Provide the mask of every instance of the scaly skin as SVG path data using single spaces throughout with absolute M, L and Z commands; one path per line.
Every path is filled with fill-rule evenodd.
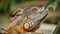
M 11 33 L 11 34 L 17 34 L 17 33 L 28 32 L 29 31 L 29 32 L 35 32 L 39 28 L 41 21 L 47 16 L 47 11 L 43 12 L 40 14 L 40 11 L 37 14 L 31 14 L 31 15 L 28 15 L 29 13 L 27 15 L 24 16 L 24 18 L 22 20 L 19 19 L 19 16 L 21 16 L 18 14 L 19 12 L 17 12 L 13 18 L 11 18 L 6 28 L 7 31 L 4 32 L 4 34 L 8 34 Z M 17 23 L 14 22 L 16 22 L 19 21 L 19 23 L 17 24 Z M 35 11 L 33 10 L 33 12 L 32 13 L 36 11 L 36 10 Z M 36 21 L 35 23 L 34 21 Z M 28 23 L 27 25 L 26 23 Z M 12 25 L 15 24 L 15 25 Z M 33 20 L 33 19 L 35 19 Z M 31 22 L 31 21 L 33 21 Z M 18 25 L 18 24 L 20 24 Z M 14 26 L 12 27 L 12 26 Z M 14 33 L 14 32 L 16 32 Z M 39 10 L 39 9 L 38 9 Z M 18 18 L 18 19 L 17 19 Z M 30 22 L 30 23 L 29 22 Z

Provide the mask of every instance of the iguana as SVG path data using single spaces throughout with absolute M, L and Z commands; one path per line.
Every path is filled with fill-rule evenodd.
M 44 20 L 44 19 L 48 14 L 47 10 L 43 12 L 42 12 L 44 9 L 44 7 L 27 7 L 29 8 L 18 9 L 15 14 L 15 16 L 11 19 L 10 20 L 6 28 L 6 31 L 2 34 L 15 34 L 25 32 L 35 32 L 39 27 L 42 20 Z
M 4 32 L 4 34 L 17 34 L 17 33 L 21 33 L 21 32 L 33 32 L 33 31 L 36 31 L 36 30 L 39 26 L 41 22 L 48 14 L 47 10 L 48 8 L 53 7 L 53 9 L 55 10 L 58 4 L 58 1 L 54 0 L 51 1 L 45 6 L 45 8 L 43 8 L 43 10 L 41 9 L 42 7 L 35 7 L 33 8 L 32 6 L 31 8 L 28 9 L 27 11 L 25 11 L 26 10 L 26 8 L 23 9 L 21 9 L 21 11 L 20 10 L 17 10 L 17 12 L 15 13 L 15 16 L 11 19 L 8 27 L 6 27 L 7 30 Z M 15 22 L 15 19 L 17 19 L 16 21 L 17 23 L 16 24 L 12 22 Z M 14 26 L 10 25 L 10 23 L 12 24 L 12 23 L 15 24 Z M 19 13 L 21 12 L 22 14 Z M 34 9 L 33 11 L 32 9 Z M 20 18 L 22 18 L 21 20 Z M 22 15 L 20 16 L 20 15 Z M 18 18 L 18 17 L 20 17 Z M 22 17 L 21 16 L 22 16 Z M 23 18 L 22 17 L 23 17 Z M 19 19 L 19 20 L 18 19 Z M 18 24 L 17 23 L 18 23 Z

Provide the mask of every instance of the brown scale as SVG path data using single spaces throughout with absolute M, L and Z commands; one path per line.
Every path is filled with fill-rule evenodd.
M 33 28 L 30 27 L 29 23 L 26 21 L 31 20 L 32 18 L 34 18 L 34 15 L 32 14 L 31 15 L 28 15 L 29 13 L 28 12 L 26 16 L 24 16 L 23 20 L 19 20 L 19 21 L 17 21 L 17 24 L 14 27 L 8 26 L 7 29 L 3 34 L 10 34 L 11 33 L 11 34 L 18 34 L 18 33 L 22 33 L 22 32 L 35 32 L 39 28 L 40 25 L 40 23 L 47 15 L 46 13 L 40 20 L 36 21 L 37 24 L 34 25 Z M 15 15 L 13 18 L 9 23 L 12 21 L 13 23 L 14 19 L 16 19 L 17 18 L 18 12 Z M 32 13 L 34 13 L 35 12 L 36 13 L 37 10 L 39 9 L 34 8 L 32 9 Z M 26 24 L 26 22 L 29 24 Z M 30 24 L 32 25 L 31 23 Z M 33 15 L 31 16 L 31 15 Z M 36 16 L 37 17 L 37 16 Z M 12 23 L 11 23 L 12 24 Z

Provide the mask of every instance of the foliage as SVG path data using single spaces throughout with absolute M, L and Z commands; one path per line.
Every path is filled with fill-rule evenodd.
M 60 20 L 59 20 L 56 28 L 53 34 L 60 34 Z
M 59 3 L 60 0 L 54 0 L 50 0 L 50 3 L 49 1 L 45 8 L 46 9 L 50 8 L 51 6 L 55 12 L 56 8 L 57 10 L 58 4 L 59 6 L 60 4 L 59 5 L 60 2 Z

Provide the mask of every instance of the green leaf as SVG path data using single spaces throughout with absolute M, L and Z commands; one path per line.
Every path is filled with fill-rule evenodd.
M 53 33 L 54 34 L 60 34 L 60 19 L 59 21 L 56 28 Z
M 53 8 L 53 12 L 54 11 L 57 9 L 59 0 L 55 1 L 57 0 L 50 0 L 50 2 L 46 5 L 45 9 L 47 9 L 51 7 Z

